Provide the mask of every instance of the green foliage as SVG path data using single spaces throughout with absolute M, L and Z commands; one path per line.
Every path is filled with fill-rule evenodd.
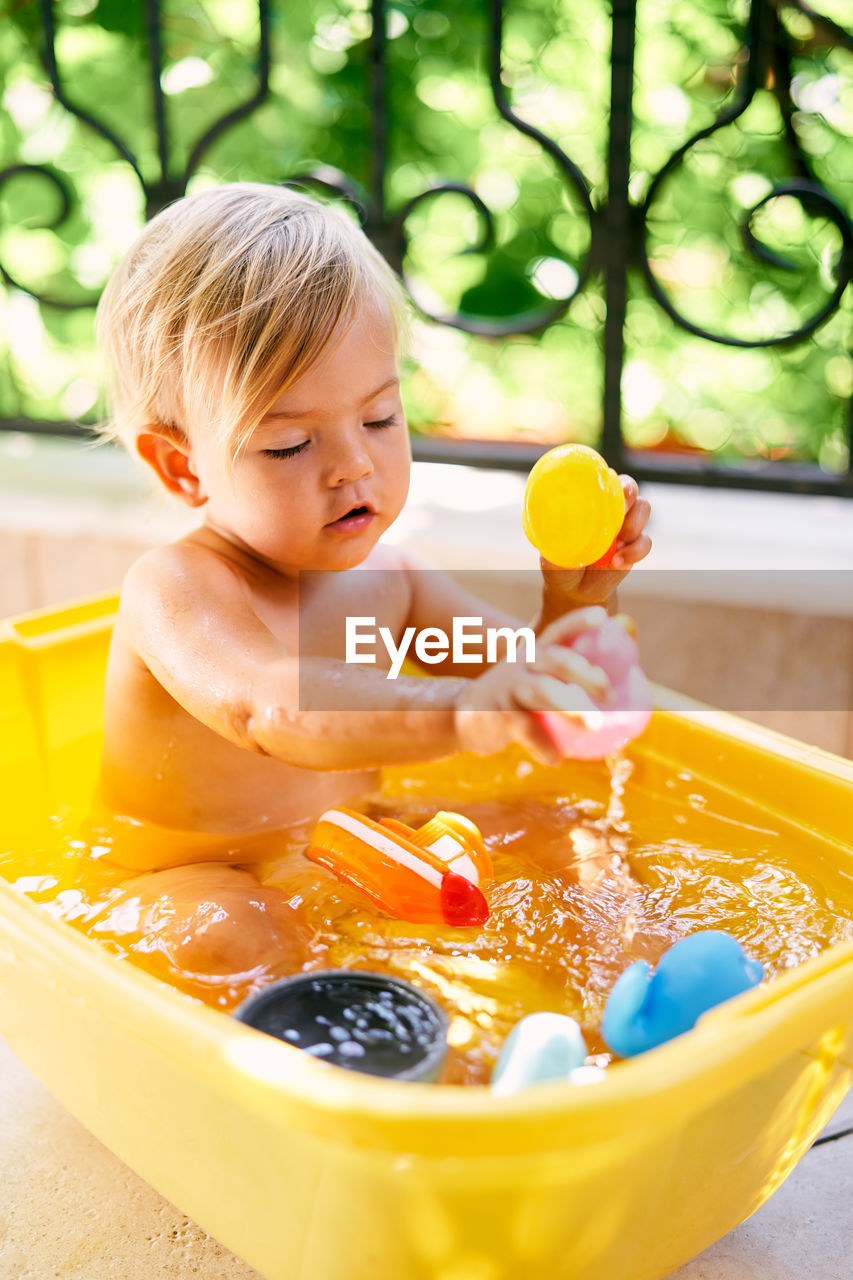
M 416 301 L 435 314 L 455 314 L 481 324 L 530 323 L 572 294 L 590 249 L 591 233 L 581 194 L 544 147 L 499 116 L 489 85 L 489 5 L 468 0 L 396 0 L 388 5 L 384 202 L 390 216 L 439 181 L 468 185 L 492 211 L 493 242 L 484 248 L 484 217 L 464 194 L 439 194 L 419 202 L 406 220 L 406 275 Z M 825 304 L 836 281 L 841 235 L 822 209 L 782 196 L 749 213 L 772 188 L 810 172 L 848 212 L 853 204 L 853 59 L 793 4 L 778 4 L 792 65 L 792 125 L 800 155 L 786 141 L 778 80 L 764 72 L 751 105 L 739 118 L 696 143 L 656 189 L 647 219 L 647 248 L 654 278 L 679 313 L 698 327 L 747 342 L 762 342 L 800 327 Z M 93 300 L 144 219 L 145 192 L 119 148 L 129 149 L 147 185 L 162 178 L 153 118 L 149 37 L 143 0 L 55 0 L 56 54 L 65 96 L 107 128 L 106 138 L 54 101 L 44 67 L 40 6 L 33 0 L 7 0 L 0 29 L 0 166 L 45 166 L 63 178 L 72 198 L 67 218 L 51 178 L 31 170 L 0 183 L 0 263 L 23 288 L 65 302 Z M 663 312 L 636 269 L 630 275 L 623 391 L 626 437 L 633 446 L 694 448 L 730 458 L 770 456 L 815 461 L 830 471 L 845 469 L 853 302 L 850 297 L 811 338 L 788 347 L 738 349 L 691 336 Z M 370 111 L 369 0 L 273 0 L 271 95 L 206 147 L 188 188 L 232 180 L 280 181 L 321 164 L 340 171 L 369 199 L 376 197 L 373 157 L 378 125 Z M 490 340 L 428 323 L 416 324 L 406 397 L 413 428 L 455 435 L 543 441 L 599 438 L 603 373 L 603 282 L 599 271 L 556 321 L 532 334 Z M 551 138 L 585 175 L 597 218 L 606 206 L 610 83 L 610 14 L 604 0 L 507 0 L 502 57 L 504 91 L 516 115 Z M 744 0 L 639 0 L 630 191 L 638 207 L 671 154 L 734 102 L 746 13 Z M 169 176 L 180 180 L 195 145 L 218 119 L 253 97 L 257 88 L 258 11 L 251 0 L 162 0 L 161 27 Z M 39 306 L 26 292 L 9 288 L 0 301 L 7 336 L 0 371 L 0 414 L 48 419 L 90 418 L 97 413 L 98 375 L 92 344 L 92 311 Z M 743 240 L 748 219 L 759 253 Z M 839 3 L 821 6 L 840 23 Z

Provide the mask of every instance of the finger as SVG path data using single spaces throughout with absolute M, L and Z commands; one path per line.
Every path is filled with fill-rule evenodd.
M 605 672 L 598 666 L 591 663 L 581 655 L 563 646 L 552 646 L 537 654 L 536 670 L 537 674 L 551 676 L 567 684 L 577 685 L 593 698 L 604 699 L 610 691 L 610 682 Z
M 626 474 L 620 474 L 619 477 L 625 499 L 626 511 L 631 509 L 637 498 L 639 491 L 637 483 L 632 477 Z
M 607 617 L 606 610 L 599 604 L 570 611 L 547 626 L 538 637 L 538 644 L 566 644 L 585 631 L 600 627 Z
M 586 718 L 592 713 L 600 714 L 600 710 L 592 705 L 589 696 L 575 683 L 570 684 L 550 676 L 545 675 L 520 681 L 514 689 L 515 702 L 529 711 L 547 711 L 558 712 L 575 720 L 581 725 L 586 724 Z
M 513 687 L 513 698 L 516 706 L 527 711 L 547 710 L 548 706 L 546 696 L 538 689 L 538 682 L 532 677 L 520 677 Z
M 619 568 L 628 568 L 649 554 L 652 547 L 652 540 L 647 534 L 641 534 L 635 541 L 622 548 L 613 559 L 613 566 Z
M 618 538 L 624 542 L 633 541 L 642 531 L 649 519 L 651 510 L 649 502 L 645 499 L 638 499 L 626 516 L 619 532 Z

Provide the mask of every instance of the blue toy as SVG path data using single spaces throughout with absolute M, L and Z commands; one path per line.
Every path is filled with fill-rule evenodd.
M 704 1012 L 760 983 L 764 975 L 763 966 L 745 953 L 734 937 L 720 930 L 699 931 L 679 941 L 663 954 L 653 973 L 647 961 L 637 961 L 621 974 L 608 998 L 602 1022 L 602 1034 L 609 1048 L 620 1056 L 629 1057 L 653 1048 L 691 1029 Z
M 584 1064 L 588 1052 L 578 1023 L 570 1016 L 548 1012 L 539 1012 L 524 1017 L 515 1026 L 505 1041 L 492 1076 L 491 1089 L 498 1096 L 509 1096 L 533 1084 L 570 1078 L 573 1071 Z

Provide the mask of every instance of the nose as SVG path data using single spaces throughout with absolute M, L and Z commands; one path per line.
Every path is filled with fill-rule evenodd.
M 375 469 L 366 442 L 361 432 L 350 432 L 342 437 L 334 444 L 330 464 L 330 483 L 332 487 L 340 487 L 348 483 L 354 483 L 371 475 Z

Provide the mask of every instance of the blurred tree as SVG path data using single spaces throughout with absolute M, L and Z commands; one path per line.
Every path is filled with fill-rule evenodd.
M 533 330 L 497 340 L 424 321 L 416 324 L 405 398 L 414 430 L 481 439 L 598 441 L 601 426 L 603 293 L 600 224 L 607 197 L 611 14 L 604 0 L 540 0 L 506 5 L 502 46 L 502 89 L 517 116 L 543 133 L 584 174 L 589 196 L 568 180 L 558 155 L 500 115 L 489 86 L 489 6 L 464 0 L 396 0 L 386 5 L 384 202 L 390 219 L 415 200 L 405 223 L 407 280 L 421 308 L 490 333 L 517 326 Z M 150 41 L 143 0 L 55 0 L 55 53 L 66 100 L 106 128 L 101 133 L 57 102 L 45 70 L 44 7 L 31 0 L 6 0 L 0 36 L 0 267 L 12 281 L 0 303 L 6 335 L 0 373 L 0 413 L 7 418 L 91 420 L 98 412 L 98 373 L 92 342 L 92 301 L 143 221 L 147 204 L 140 177 L 156 195 L 178 194 L 194 147 L 217 120 L 258 97 L 258 7 L 254 0 L 165 0 L 160 4 L 161 88 L 168 138 L 158 150 Z M 744 342 L 765 342 L 800 327 L 831 298 L 838 275 L 843 233 L 820 204 L 786 195 L 760 203 L 776 187 L 806 176 L 825 186 L 849 218 L 853 205 L 853 44 L 840 27 L 848 0 L 822 0 L 818 16 L 797 3 L 765 2 L 777 43 L 753 62 L 754 93 L 744 113 L 693 144 L 654 188 L 655 176 L 690 138 L 713 124 L 738 98 L 749 9 L 746 0 L 641 0 L 638 11 L 630 196 L 637 211 L 652 189 L 645 227 L 651 279 L 681 317 L 697 328 Z M 699 450 L 722 458 L 767 457 L 818 462 L 827 471 L 846 470 L 849 399 L 853 386 L 850 293 L 814 335 L 790 347 L 726 347 L 688 333 L 660 307 L 638 267 L 630 275 L 623 388 L 624 435 L 633 447 Z M 275 0 L 270 9 L 269 93 L 247 114 L 210 141 L 189 179 L 189 189 L 230 180 L 280 181 L 311 169 L 345 174 L 364 203 L 375 197 L 377 118 L 371 113 L 370 0 L 308 0 L 296 7 Z M 418 196 L 442 181 L 469 189 Z M 27 291 L 66 305 L 41 306 Z

